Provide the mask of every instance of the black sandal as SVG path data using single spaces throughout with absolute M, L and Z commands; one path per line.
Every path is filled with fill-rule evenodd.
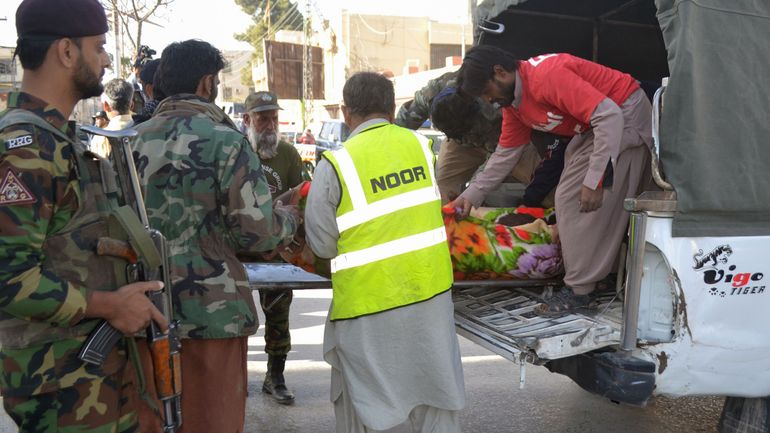
M 538 315 L 545 316 L 573 312 L 578 309 L 589 307 L 592 299 L 591 295 L 578 295 L 573 292 L 572 288 L 565 286 L 557 291 L 555 291 L 551 297 L 535 307 L 534 312 Z
M 617 273 L 610 273 L 604 278 L 596 283 L 595 288 L 595 293 L 608 292 L 615 292 L 617 284 Z

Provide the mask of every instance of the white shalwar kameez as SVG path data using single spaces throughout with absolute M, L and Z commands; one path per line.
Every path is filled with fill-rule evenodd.
M 464 382 L 458 342 L 454 327 L 453 306 L 449 290 L 427 301 L 349 320 L 327 321 L 324 340 L 324 359 L 332 366 L 331 385 L 331 399 L 334 404 L 338 433 L 364 433 L 387 430 L 409 420 L 414 433 L 460 433 L 458 412 L 465 404 Z M 338 254 L 336 246 L 339 236 L 336 221 L 336 208 L 340 195 L 340 188 L 334 168 L 323 158 L 316 168 L 305 212 L 307 242 L 319 257 L 332 258 Z M 354 130 L 351 137 L 370 125 L 386 120 L 374 119 L 363 124 Z

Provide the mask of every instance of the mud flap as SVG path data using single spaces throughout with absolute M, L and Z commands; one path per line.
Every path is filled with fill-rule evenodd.
M 652 394 L 655 387 L 655 367 L 654 363 L 623 354 L 612 352 L 592 352 L 550 361 L 544 365 L 551 371 L 568 376 L 579 385 L 586 390 L 614 401 L 639 406 L 645 405 Z

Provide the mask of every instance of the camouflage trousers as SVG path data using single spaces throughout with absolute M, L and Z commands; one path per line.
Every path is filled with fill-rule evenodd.
M 100 379 L 89 381 L 48 393 L 19 397 L 5 397 L 3 401 L 5 410 L 19 427 L 19 433 L 130 433 L 138 431 L 137 419 L 128 398 L 129 392 L 133 384 L 126 368 L 114 374 Z
M 270 355 L 274 355 L 278 356 L 287 355 L 291 349 L 291 342 L 289 326 L 289 319 L 290 305 L 293 298 L 292 290 L 260 290 L 259 292 L 262 309 L 265 315 L 265 352 Z

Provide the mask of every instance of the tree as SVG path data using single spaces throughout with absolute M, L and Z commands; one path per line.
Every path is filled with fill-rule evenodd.
M 252 24 L 242 33 L 237 33 L 233 36 L 238 40 L 249 43 L 255 50 L 251 61 L 258 62 L 264 58 L 263 41 L 272 39 L 276 32 L 280 30 L 302 30 L 304 18 L 296 4 L 288 0 L 235 0 L 236 4 L 246 13 L 252 16 Z M 251 80 L 251 67 L 247 65 L 241 71 L 241 78 L 242 84 L 250 86 L 253 84 Z
M 131 59 L 137 54 L 139 48 L 142 44 L 142 29 L 145 22 L 151 23 L 150 19 L 156 14 L 160 8 L 165 8 L 175 0 L 106 0 L 107 8 L 111 14 L 113 27 L 119 27 L 128 38 L 132 46 L 132 55 L 128 58 Z

